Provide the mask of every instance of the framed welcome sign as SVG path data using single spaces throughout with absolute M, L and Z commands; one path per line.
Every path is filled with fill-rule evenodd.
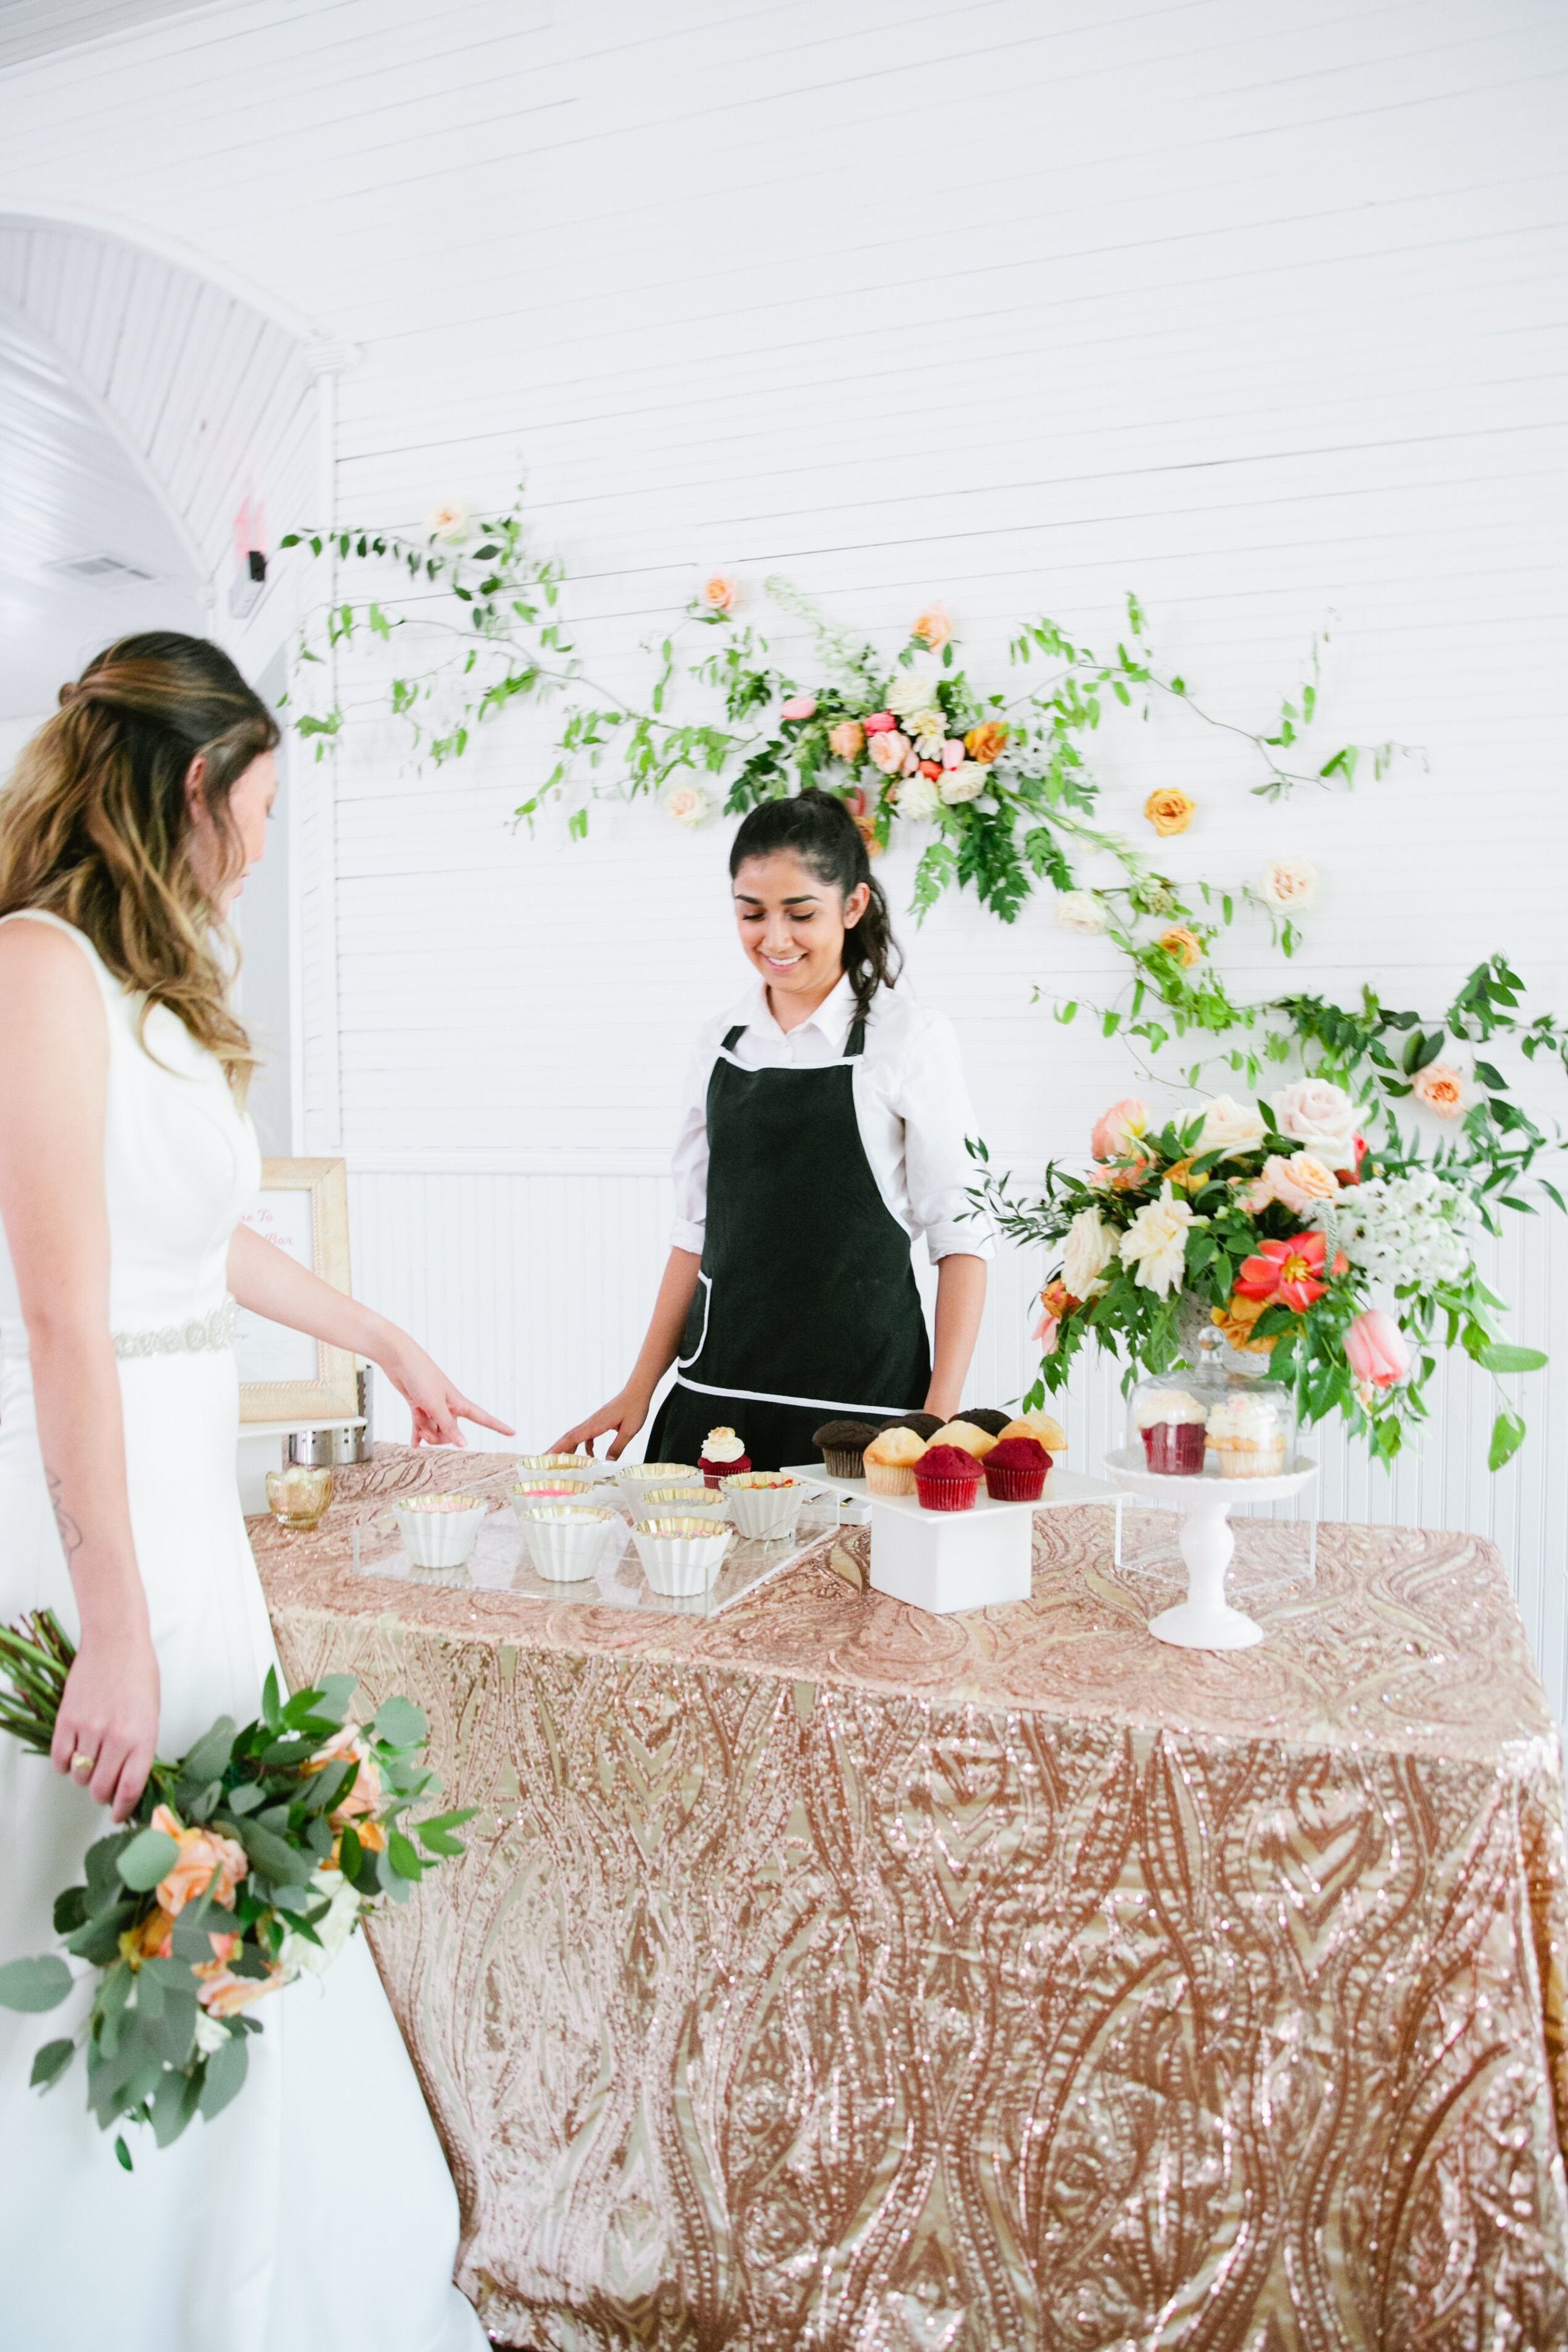
M 235 1343 L 240 1386 L 241 1424 L 291 1421 L 304 1424 L 353 1417 L 357 1413 L 356 1360 L 353 1355 L 242 1308 L 237 1317 Z M 242 1222 L 345 1295 L 351 1291 L 346 1168 L 342 1159 L 266 1159 L 261 1192 Z

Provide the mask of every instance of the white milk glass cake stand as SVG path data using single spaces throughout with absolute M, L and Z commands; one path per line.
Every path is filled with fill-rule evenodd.
M 1268 1476 L 1228 1479 L 1211 1468 L 1192 1476 L 1151 1472 L 1140 1454 L 1123 1448 L 1106 1456 L 1106 1468 L 1118 1486 L 1149 1502 L 1183 1514 L 1179 1549 L 1188 1574 L 1188 1599 L 1151 1619 L 1148 1629 L 1159 1641 L 1196 1649 L 1230 1650 L 1250 1647 L 1264 1639 L 1264 1628 L 1225 1600 L 1226 1575 L 1236 1546 L 1227 1514 L 1236 1504 L 1289 1499 L 1300 1493 L 1317 1474 L 1318 1465 L 1299 1456 L 1288 1469 Z

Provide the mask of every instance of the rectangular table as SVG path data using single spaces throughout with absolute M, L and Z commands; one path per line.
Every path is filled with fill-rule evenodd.
M 1240 1522 L 1233 1593 L 1268 1629 L 1262 1647 L 1222 1656 L 1162 1648 L 1143 1628 L 1182 1589 L 1175 1560 L 1114 1567 L 1105 1508 L 1041 1515 L 1032 1601 L 935 1619 L 863 1590 L 865 1532 L 847 1529 L 720 1617 L 701 1620 L 371 1580 L 352 1571 L 352 1528 L 397 1492 L 440 1482 L 505 1496 L 509 1461 L 381 1448 L 311 1536 L 252 1523 L 283 1660 L 296 1684 L 332 1669 L 359 1674 L 366 1708 L 397 1687 L 425 1705 L 451 1801 L 479 1805 L 468 1853 L 374 1931 L 375 1952 L 453 2163 L 465 2216 L 459 2277 L 498 2339 L 572 2352 L 1008 2352 L 1182 2347 L 1193 2352 L 1458 2352 L 1568 2344 L 1568 2069 L 1563 2013 L 1568 1889 L 1559 1745 L 1496 1552 L 1468 1536 L 1325 1526 L 1309 1583 L 1293 1528 Z

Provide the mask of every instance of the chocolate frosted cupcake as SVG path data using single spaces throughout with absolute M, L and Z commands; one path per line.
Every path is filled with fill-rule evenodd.
M 884 1431 L 890 1429 L 905 1429 L 913 1431 L 923 1442 L 929 1444 L 942 1425 L 940 1416 L 923 1411 L 911 1411 L 883 1425 Z
M 866 1421 L 841 1418 L 823 1425 L 814 1433 L 813 1441 L 822 1454 L 828 1475 L 838 1478 L 858 1479 L 863 1475 L 865 1448 L 878 1436 L 878 1424 Z
M 980 1428 L 994 1438 L 1000 1438 L 1012 1417 L 1001 1409 L 987 1408 L 984 1409 L 965 1409 L 955 1418 L 973 1426 Z

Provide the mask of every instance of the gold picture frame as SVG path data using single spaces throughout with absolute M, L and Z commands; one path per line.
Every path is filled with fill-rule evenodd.
M 285 1421 L 305 1425 L 354 1418 L 358 1412 L 357 1362 L 353 1354 L 242 1309 L 235 1340 L 239 1374 L 241 1425 Z M 346 1162 L 340 1158 L 264 1159 L 261 1192 L 243 1220 L 338 1290 L 351 1294 Z

